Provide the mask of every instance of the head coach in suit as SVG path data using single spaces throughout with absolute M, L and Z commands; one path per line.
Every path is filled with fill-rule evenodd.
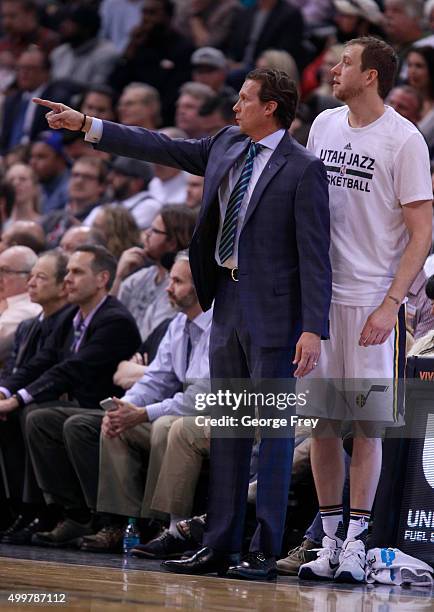
M 212 137 L 195 140 L 171 139 L 162 134 L 140 128 L 119 125 L 86 116 L 59 103 L 38 99 L 33 100 L 51 109 L 46 118 L 50 127 L 86 131 L 86 139 L 100 149 L 180 168 L 205 177 L 203 200 L 190 250 L 191 267 L 201 307 L 206 311 L 215 300 L 210 346 L 210 366 L 212 379 L 271 379 L 305 375 L 314 368 L 319 358 L 321 337 L 328 337 L 328 316 L 331 293 L 331 272 L 329 258 L 329 217 L 327 180 L 323 163 L 290 138 L 288 131 L 296 111 L 297 93 L 294 82 L 282 71 L 259 69 L 248 74 L 234 106 L 238 127 L 226 127 Z M 225 573 L 233 558 L 241 549 L 247 494 L 252 438 L 212 436 L 211 447 L 208 523 L 203 548 L 190 559 L 164 562 L 167 570 L 188 573 Z M 250 547 L 251 551 L 241 564 L 233 561 L 228 575 L 263 579 L 275 576 L 275 557 L 280 554 L 292 462 L 293 440 L 287 437 L 273 438 L 263 436 L 260 450 L 257 507 L 258 526 Z

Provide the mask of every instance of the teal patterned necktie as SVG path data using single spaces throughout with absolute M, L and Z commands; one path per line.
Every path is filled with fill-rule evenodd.
M 232 256 L 234 249 L 238 223 L 238 219 L 239 211 L 250 181 L 253 169 L 254 159 L 261 149 L 262 145 L 252 142 L 251 143 L 248 150 L 246 161 L 239 178 L 235 186 L 230 195 L 224 219 L 221 237 L 218 251 L 221 264 L 223 264 L 226 260 Z

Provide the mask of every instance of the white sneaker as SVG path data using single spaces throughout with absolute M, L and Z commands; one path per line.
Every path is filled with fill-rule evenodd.
M 333 580 L 335 572 L 339 565 L 339 558 L 342 550 L 337 541 L 325 535 L 322 542 L 322 548 L 318 550 L 317 557 L 316 559 L 302 565 L 301 566 L 298 573 L 299 578 L 303 580 Z
M 365 576 L 366 554 L 365 546 L 361 540 L 346 540 L 343 545 L 339 560 L 339 566 L 335 574 L 334 579 L 339 582 L 350 583 L 360 583 L 365 582 Z

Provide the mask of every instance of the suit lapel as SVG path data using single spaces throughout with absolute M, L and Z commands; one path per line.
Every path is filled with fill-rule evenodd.
M 32 324 L 27 332 L 26 337 L 19 348 L 16 358 L 15 363 L 15 368 L 19 367 L 27 350 L 32 343 L 35 344 L 36 337 L 40 335 L 41 331 L 41 322 L 39 321 L 39 317 L 36 317 Z M 36 346 L 33 347 L 35 350 Z
M 290 153 L 293 146 L 291 139 L 287 132 L 286 132 L 264 168 L 254 188 L 247 210 L 243 226 L 243 229 L 251 217 L 262 196 L 264 191 L 271 180 L 280 169 L 287 161 L 287 157 Z

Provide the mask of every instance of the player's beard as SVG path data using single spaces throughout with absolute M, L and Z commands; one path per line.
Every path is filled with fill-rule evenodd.
M 361 95 L 364 90 L 362 86 L 354 86 L 352 87 L 347 87 L 342 91 L 338 93 L 338 92 L 334 94 L 337 99 L 343 102 L 347 103 L 351 100 Z

